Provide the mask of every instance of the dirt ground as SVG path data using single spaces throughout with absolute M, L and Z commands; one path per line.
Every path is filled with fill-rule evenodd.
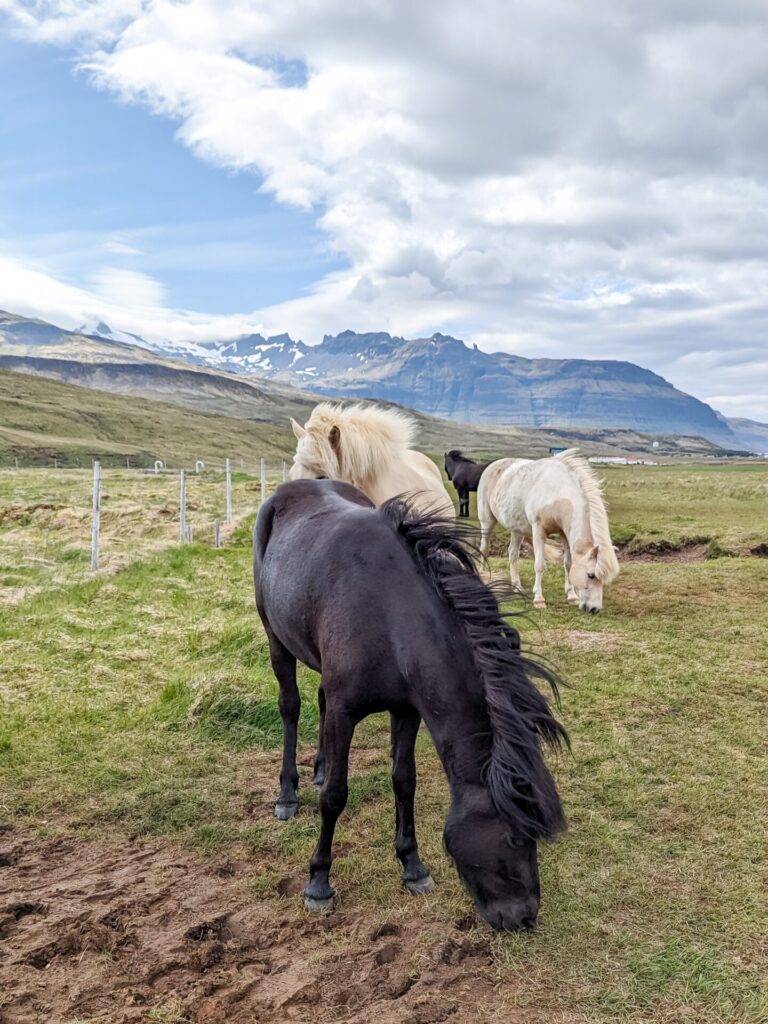
M 108 1021 L 117 1024 L 143 1021 L 212 1023 L 322 1021 L 388 1024 L 432 1024 L 439 1021 L 468 1022 L 488 1018 L 504 995 L 499 991 L 487 934 L 460 921 L 449 928 L 426 913 L 401 924 L 356 911 L 315 918 L 301 910 L 298 894 L 304 878 L 285 878 L 281 884 L 288 896 L 282 909 L 249 895 L 243 876 L 253 873 L 253 864 L 207 859 L 164 840 L 123 838 L 107 843 L 66 836 L 42 841 L 8 826 L 0 836 L 0 1022 L 4 1024 Z M 519 1015 L 504 1007 L 504 1020 L 554 1020 L 528 1011 Z

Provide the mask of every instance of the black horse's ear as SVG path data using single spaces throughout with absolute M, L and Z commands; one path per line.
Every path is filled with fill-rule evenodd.
M 328 436 L 332 449 L 338 454 L 340 446 L 340 430 L 337 425 L 333 425 Z

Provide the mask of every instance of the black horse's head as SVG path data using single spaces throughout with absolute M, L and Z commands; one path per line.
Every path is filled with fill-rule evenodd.
M 473 900 L 478 913 L 496 930 L 523 931 L 533 928 L 538 915 L 541 895 L 540 890 L 536 840 L 517 839 L 512 835 L 509 824 L 499 817 L 486 789 L 474 788 L 453 804 L 444 832 L 446 848 Z
M 446 452 L 444 456 L 444 468 L 449 480 L 453 479 L 452 475 L 457 462 L 464 461 L 463 453 L 457 449 L 453 449 Z

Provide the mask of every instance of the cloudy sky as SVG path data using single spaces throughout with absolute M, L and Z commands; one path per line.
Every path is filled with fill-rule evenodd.
M 153 339 L 222 338 L 247 331 L 288 332 L 311 343 L 345 328 L 388 330 L 408 337 L 448 331 L 486 348 L 527 355 L 629 359 L 651 368 L 725 412 L 768 420 L 768 4 L 763 0 L 479 0 L 354 0 L 0 0 L 0 307 L 74 326 L 99 319 Z

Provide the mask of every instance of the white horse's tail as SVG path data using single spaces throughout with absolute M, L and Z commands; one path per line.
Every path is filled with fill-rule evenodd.
M 547 564 L 562 564 L 565 552 L 565 544 L 560 540 L 548 539 L 545 543 L 545 560 Z

